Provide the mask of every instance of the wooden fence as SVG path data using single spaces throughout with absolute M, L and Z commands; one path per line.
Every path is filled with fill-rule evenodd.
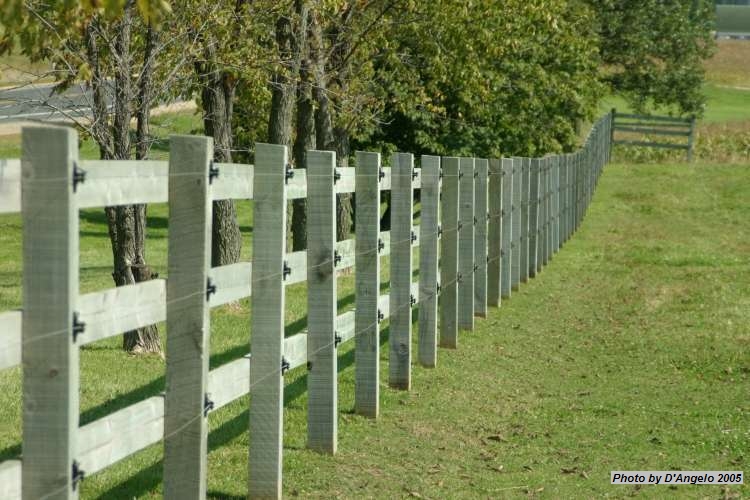
M 337 452 L 337 345 L 355 338 L 355 407 L 358 414 L 374 418 L 379 414 L 379 331 L 382 320 L 390 319 L 388 385 L 407 391 L 411 386 L 412 354 L 412 309 L 419 305 L 418 364 L 432 368 L 437 364 L 438 347 L 457 348 L 460 330 L 473 329 L 475 316 L 483 316 L 541 270 L 580 225 L 609 154 L 611 115 L 596 122 L 583 148 L 575 153 L 534 158 L 485 159 L 424 156 L 416 169 L 413 154 L 395 154 L 388 169 L 376 153 L 356 153 L 356 168 L 337 169 L 333 152 L 310 151 L 306 169 L 290 170 L 285 146 L 257 144 L 255 165 L 213 163 L 210 137 L 173 136 L 169 161 L 79 161 L 77 133 L 61 126 L 23 129 L 23 160 L 0 160 L 0 213 L 21 212 L 23 221 L 23 310 L 0 313 L 0 370 L 23 363 L 23 459 L 0 463 L 0 497 L 5 499 L 76 498 L 83 479 L 152 444 L 164 440 L 164 496 L 171 499 L 206 498 L 207 420 L 210 412 L 250 393 L 249 497 L 280 497 L 282 489 L 282 435 L 284 372 L 308 364 L 308 447 L 324 453 Z M 169 204 L 168 278 L 79 295 L 79 209 L 93 207 L 164 202 Z M 79 347 L 163 320 L 167 323 L 166 391 L 79 427 Z M 211 205 L 220 199 L 254 199 L 253 261 L 210 268 Z M 243 357 L 209 371 L 210 308 L 251 296 L 251 356 Z M 305 281 L 308 287 L 308 332 L 284 338 L 285 286 Z M 308 251 L 286 253 L 287 200 L 307 197 Z M 336 194 L 356 192 L 356 239 L 336 242 Z M 337 314 L 336 271 L 356 267 L 356 309 Z M 379 232 L 380 192 L 391 190 L 392 231 Z M 388 295 L 380 295 L 380 258 L 390 254 L 391 283 Z M 421 189 L 421 224 L 413 227 L 413 190 Z M 419 247 L 419 281 L 412 282 L 413 248 Z
M 611 146 L 617 145 L 634 146 L 686 150 L 686 158 L 688 162 L 692 161 L 692 157 L 695 129 L 695 118 L 680 118 L 665 116 L 643 115 L 618 113 L 615 108 L 611 110 L 612 136 L 610 142 Z M 684 141 L 684 143 L 666 142 L 656 142 L 651 136 L 658 136 L 675 138 Z M 628 134 L 629 139 L 619 139 L 615 136 L 617 132 Z M 641 136 L 639 139 L 633 139 L 632 136 Z M 643 136 L 648 137 L 645 141 Z

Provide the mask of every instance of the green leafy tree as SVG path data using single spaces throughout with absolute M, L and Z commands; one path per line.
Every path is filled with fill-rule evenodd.
M 640 112 L 655 107 L 670 107 L 679 114 L 702 115 L 705 99 L 702 88 L 705 80 L 703 61 L 713 53 L 714 43 L 712 36 L 714 11 L 714 1 L 708 0 L 587 0 L 596 15 L 601 58 L 604 65 L 603 78 L 614 93 L 624 96 L 633 107 Z

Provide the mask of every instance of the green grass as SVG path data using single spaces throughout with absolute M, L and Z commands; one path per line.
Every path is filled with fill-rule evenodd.
M 639 494 L 652 498 L 747 496 L 747 487 L 690 486 L 638 488 L 608 485 L 610 469 L 742 470 L 747 465 L 750 375 L 750 288 L 749 273 L 750 233 L 741 230 L 750 216 L 750 172 L 745 166 L 636 166 L 615 165 L 607 168 L 584 226 L 538 277 L 461 337 L 458 351 L 441 350 L 437 369 L 414 368 L 414 389 L 410 394 L 391 390 L 386 387 L 387 349 L 383 350 L 382 416 L 377 423 L 353 415 L 353 342 L 340 348 L 340 453 L 333 458 L 305 451 L 306 381 L 301 368 L 286 376 L 284 486 L 286 496 L 359 498 L 364 497 L 484 498 L 513 497 L 573 498 L 622 497 Z M 82 350 L 82 422 L 87 422 L 163 390 L 164 363 L 158 357 L 130 357 L 120 351 L 116 338 Z M 210 415 L 209 491 L 211 498 L 238 498 L 246 495 L 248 397 Z M 158 498 L 161 494 L 161 445 L 156 445 L 90 478 L 82 484 L 82 498 Z M 246 304 L 218 309 L 212 315 L 212 367 L 243 355 L 247 349 L 249 310 Z M 95 211 L 82 214 L 82 289 L 110 287 L 107 232 Z M 20 223 L 17 216 L 0 217 L 0 310 L 20 305 Z M 0 457 L 9 458 L 20 452 L 19 370 L 1 372 Z M 151 208 L 149 256 L 163 272 L 166 234 L 163 206 Z M 302 326 L 305 298 L 303 284 L 288 290 L 288 333 Z M 350 301 L 351 276 L 339 280 L 342 305 Z M 253 224 L 247 204 L 239 211 L 243 226 Z
M 738 122 L 750 120 L 750 90 L 724 87 L 708 83 L 704 89 L 707 99 L 705 114 L 701 121 L 707 123 L 715 123 Z M 614 107 L 619 112 L 627 113 L 632 112 L 632 108 L 620 96 L 610 96 L 602 100 L 600 107 L 600 112 L 607 112 Z M 669 114 L 669 110 L 665 107 L 652 111 L 656 114 Z

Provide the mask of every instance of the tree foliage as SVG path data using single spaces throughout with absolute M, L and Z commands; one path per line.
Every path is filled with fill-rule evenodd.
M 605 66 L 602 80 L 608 84 L 613 92 L 622 95 L 640 112 L 650 107 L 668 106 L 673 108 L 680 114 L 702 115 L 705 98 L 702 88 L 705 79 L 703 61 L 712 54 L 714 43 L 712 36 L 714 5 L 713 0 L 586 0 L 596 13 L 601 59 Z

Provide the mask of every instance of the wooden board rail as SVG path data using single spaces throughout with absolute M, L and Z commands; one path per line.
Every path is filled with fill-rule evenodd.
M 389 384 L 404 391 L 412 388 L 413 357 L 424 367 L 436 368 L 440 347 L 458 348 L 460 331 L 473 329 L 474 322 L 517 292 L 549 262 L 581 224 L 611 150 L 614 114 L 608 114 L 595 123 L 582 148 L 574 153 L 536 158 L 462 158 L 395 154 L 385 168 L 378 153 L 357 153 L 354 168 L 337 168 L 333 152 L 309 151 L 307 167 L 286 176 L 288 153 L 284 146 L 257 144 L 255 165 L 211 162 L 211 139 L 186 136 L 172 138 L 170 161 L 79 161 L 75 132 L 65 127 L 42 127 L 23 131 L 24 160 L 0 160 L 0 213 L 21 213 L 24 224 L 24 309 L 0 312 L 0 369 L 16 367 L 22 362 L 54 367 L 60 374 L 51 385 L 44 371 L 22 369 L 24 397 L 44 404 L 24 406 L 23 459 L 0 462 L 0 498 L 77 498 L 77 479 L 70 470 L 94 474 L 153 444 L 164 441 L 164 498 L 206 498 L 208 420 L 210 413 L 250 393 L 248 491 L 251 498 L 280 497 L 282 489 L 283 397 L 285 371 L 306 366 L 309 372 L 308 447 L 324 454 L 338 451 L 337 350 L 342 343 L 355 341 L 355 413 L 372 418 L 379 417 L 380 327 L 390 322 Z M 169 277 L 85 294 L 78 294 L 79 210 L 132 203 L 170 203 Z M 79 427 L 79 347 L 162 321 L 168 324 L 165 394 L 154 395 Z M 212 200 L 252 198 L 254 214 L 254 260 L 213 268 L 209 265 Z M 248 298 L 253 302 L 250 354 L 209 370 L 210 309 Z M 297 198 L 308 198 L 308 250 L 286 253 L 286 201 Z M 308 282 L 308 326 L 303 332 L 284 338 L 285 293 L 288 285 Z M 356 193 L 356 236 L 351 240 L 335 241 L 335 198 L 339 193 Z M 337 312 L 336 277 L 355 268 L 355 308 Z M 392 191 L 392 231 L 380 231 L 380 192 Z M 381 258 L 388 257 L 391 280 L 388 293 L 380 293 Z M 412 354 L 412 311 L 419 309 L 418 353 Z M 414 190 L 421 190 L 421 225 L 414 225 Z M 681 123 L 662 119 L 653 129 L 673 131 Z M 416 250 L 419 254 L 420 270 L 417 282 L 412 276 Z
M 644 147 L 679 150 L 685 150 L 687 161 L 692 161 L 693 148 L 695 131 L 695 117 L 686 118 L 662 116 L 618 113 L 614 107 L 611 112 L 611 120 L 610 149 L 615 145 Z M 661 142 L 650 138 L 653 136 L 659 136 L 677 138 L 684 138 L 685 143 Z M 629 138 L 616 138 L 617 132 L 627 134 Z M 633 136 L 642 138 L 634 140 Z M 612 153 L 608 151 L 607 158 Z

